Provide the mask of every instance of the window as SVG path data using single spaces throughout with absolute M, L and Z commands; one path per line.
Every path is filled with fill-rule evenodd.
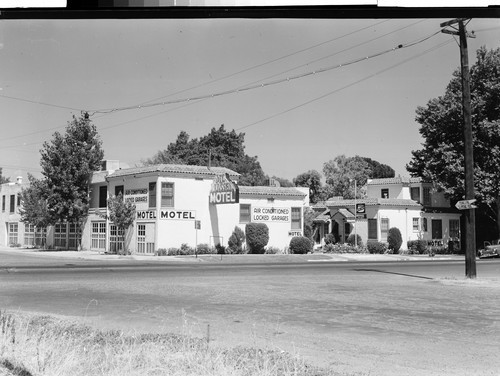
M 2 197 L 2 212 L 5 212 L 6 202 L 6 197 L 4 194 Z
M 14 213 L 15 211 L 15 198 L 16 196 L 14 195 L 10 195 L 10 213 Z
M 165 182 L 161 182 L 161 206 L 164 207 L 174 207 L 174 183 Z
M 296 208 L 291 208 L 291 229 L 295 229 L 300 230 L 302 229 L 301 216 L 301 208 L 299 207 L 294 207 Z
M 9 245 L 16 245 L 19 243 L 18 240 L 18 223 L 16 222 L 10 222 L 12 223 L 8 223 L 8 231 Z
M 154 254 L 155 250 L 155 244 L 154 240 L 155 234 L 155 223 L 139 223 L 137 226 L 137 252 L 144 254 Z
M 368 239 L 371 240 L 378 240 L 378 236 L 377 231 L 378 233 L 377 226 L 377 219 L 368 219 Z
M 71 249 L 77 249 L 77 225 L 74 223 L 70 223 L 69 226 L 68 244 L 68 248 Z
M 34 246 L 35 244 L 35 226 L 31 224 L 25 224 L 24 241 L 24 245 L 27 246 Z
M 149 207 L 152 208 L 156 208 L 156 182 L 151 182 L 153 183 L 149 183 Z
M 67 227 L 66 223 L 56 223 L 54 227 L 54 246 L 57 247 L 66 247 Z
M 250 223 L 251 221 L 251 208 L 250 204 L 240 204 L 240 223 Z
M 410 190 L 411 200 L 415 201 L 419 203 L 420 203 L 420 188 L 418 187 L 411 187 Z
M 107 187 L 105 186 L 100 186 L 99 189 L 99 208 L 105 208 L 107 205 Z
M 114 196 L 115 194 L 115 196 L 119 196 L 121 194 L 123 197 L 124 193 L 124 186 L 122 185 L 119 185 L 115 186 Z
M 381 241 L 387 241 L 388 234 L 389 228 L 389 219 L 387 218 L 381 218 Z
M 419 230 L 419 225 L 420 219 L 418 217 L 414 217 L 413 219 L 412 217 L 412 224 L 413 230 L 414 232 L 418 232 Z
M 442 220 L 440 219 L 432 219 L 431 226 L 432 224 L 432 239 L 435 240 L 435 239 L 438 240 L 442 239 Z
M 460 221 L 457 219 L 450 219 L 449 222 L 449 234 L 450 238 L 459 238 L 460 236 Z
M 110 226 L 110 239 L 109 243 L 110 247 L 110 252 L 112 253 L 116 253 L 118 254 L 123 252 L 124 248 L 124 231 L 123 229 L 119 229 L 116 225 L 112 224 Z
M 19 207 L 21 204 L 21 194 L 18 194 L 17 199 L 17 206 Z
M 428 222 L 427 218 L 422 218 L 422 230 L 425 232 L 429 231 L 428 230 Z
M 389 198 L 389 189 L 387 188 L 383 188 L 385 189 L 381 189 L 381 198 Z
M 36 227 L 35 232 L 35 246 L 40 247 L 45 245 L 46 241 L 47 233 L 47 229 L 45 228 L 40 227 Z
M 423 202 L 424 206 L 431 206 L 431 188 L 429 187 L 424 187 L 423 190 Z
M 91 249 L 99 251 L 105 251 L 106 239 L 106 223 L 102 222 L 94 221 L 91 228 Z

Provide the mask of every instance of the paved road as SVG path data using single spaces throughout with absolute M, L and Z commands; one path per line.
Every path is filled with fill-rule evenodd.
M 2 252 L 0 300 L 2 309 L 23 310 L 83 318 L 98 327 L 145 331 L 175 331 L 202 337 L 209 333 L 211 341 L 221 345 L 257 345 L 295 351 L 314 363 L 333 367 L 336 371 L 357 372 L 374 375 L 495 375 L 500 366 L 500 356 L 492 348 L 499 348 L 500 321 L 500 262 L 493 260 L 478 260 L 478 281 L 464 280 L 464 262 L 316 263 L 260 265 L 225 265 L 176 263 L 159 264 L 129 260 L 125 263 L 43 258 L 39 260 L 11 258 Z

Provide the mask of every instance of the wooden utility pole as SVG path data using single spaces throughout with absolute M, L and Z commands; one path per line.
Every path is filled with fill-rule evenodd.
M 459 36 L 460 46 L 462 89 L 462 102 L 464 125 L 464 144 L 465 148 L 464 152 L 465 168 L 465 200 L 471 200 L 475 199 L 474 186 L 473 140 L 472 135 L 471 109 L 470 85 L 467 40 L 467 37 L 474 37 L 474 35 L 467 35 L 466 28 L 464 22 L 468 19 L 456 19 L 440 24 L 441 27 L 451 26 L 453 30 L 443 29 L 441 32 Z M 476 278 L 476 256 L 475 223 L 475 213 L 473 208 L 465 210 L 465 223 L 466 231 L 465 235 L 466 241 L 466 252 L 465 256 L 466 260 L 466 277 L 471 279 Z M 458 30 L 454 25 L 458 24 Z

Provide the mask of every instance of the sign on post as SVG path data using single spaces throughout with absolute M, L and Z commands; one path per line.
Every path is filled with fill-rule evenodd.
M 457 209 L 462 210 L 474 209 L 478 207 L 476 205 L 472 205 L 476 202 L 476 199 L 471 199 L 469 200 L 462 200 L 457 202 L 455 206 Z

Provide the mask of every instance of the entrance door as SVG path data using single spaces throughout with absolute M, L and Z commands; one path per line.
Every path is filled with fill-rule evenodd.
M 94 221 L 90 224 L 92 225 L 91 230 L 91 249 L 104 252 L 106 251 L 106 222 Z
M 155 223 L 137 223 L 137 252 L 144 254 L 154 254 L 155 250 L 155 241 L 154 243 L 155 235 Z
M 435 240 L 439 240 L 443 238 L 442 231 L 442 220 L 440 219 L 433 219 L 432 222 L 432 239 Z
M 124 231 L 113 224 L 111 224 L 110 227 L 110 238 L 109 242 L 110 246 L 109 248 L 111 253 L 121 253 L 124 249 Z

